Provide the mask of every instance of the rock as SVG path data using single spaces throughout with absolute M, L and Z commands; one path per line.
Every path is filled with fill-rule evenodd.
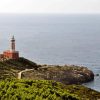
M 95 76 L 99 76 L 99 74 L 95 74 Z
M 33 72 L 26 72 L 24 73 L 24 77 L 22 78 L 35 79 L 40 79 L 53 80 L 64 83 L 65 84 L 79 84 L 91 81 L 94 79 L 94 75 L 93 72 L 88 69 L 89 68 L 77 66 L 73 65 L 72 66 L 70 65 L 61 66 L 57 65 L 59 66 L 53 65 L 48 65 L 48 67 L 43 66 L 39 68 Z

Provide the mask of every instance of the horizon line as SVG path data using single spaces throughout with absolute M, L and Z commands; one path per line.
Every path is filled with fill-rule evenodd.
M 82 15 L 80 14 L 84 15 L 82 14 L 92 15 L 90 14 L 95 15 L 99 15 L 100 13 L 100 12 L 98 13 L 46 13 L 48 12 L 44 13 L 38 12 L 37 13 L 33 12 L 35 13 L 29 12 L 31 13 L 28 12 L 24 13 L 26 12 L 20 13 L 22 12 L 0 12 L 0 14 L 61 14 L 68 15 L 72 14 L 73 15 L 74 14 L 79 15 L 77 14 Z

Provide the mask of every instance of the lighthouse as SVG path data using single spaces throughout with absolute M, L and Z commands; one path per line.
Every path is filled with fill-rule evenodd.
M 16 44 L 15 46 L 15 40 L 14 36 L 13 36 L 10 41 L 10 45 L 11 47 L 10 48 L 12 49 L 4 51 L 3 53 L 3 57 L 9 59 L 18 59 L 19 57 L 19 51 L 17 51 L 15 50 L 16 46 L 15 48 Z

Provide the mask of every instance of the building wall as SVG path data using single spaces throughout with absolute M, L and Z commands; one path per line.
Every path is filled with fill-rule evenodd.
M 17 53 L 11 53 L 11 58 L 14 59 L 18 59 L 19 57 L 19 53 L 15 52 Z
M 15 51 L 17 52 L 6 51 L 5 50 L 3 54 L 5 58 L 14 59 L 18 59 L 19 57 L 19 52 Z

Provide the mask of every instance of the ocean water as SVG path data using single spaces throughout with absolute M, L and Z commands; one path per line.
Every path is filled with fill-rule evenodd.
M 16 41 L 16 49 L 21 52 L 20 53 L 20 57 L 21 56 L 25 57 L 37 63 L 42 64 L 57 64 L 55 65 L 73 64 L 78 65 L 85 66 L 92 70 L 95 74 L 99 74 L 100 75 L 100 15 L 76 15 L 72 14 L 68 15 L 53 14 L 0 14 L 0 52 L 1 52 L 7 49 L 10 49 L 10 39 L 12 35 L 15 35 Z M 86 84 L 85 85 L 96 90 L 100 91 L 100 76 L 96 76 L 94 82 L 90 82 Z

